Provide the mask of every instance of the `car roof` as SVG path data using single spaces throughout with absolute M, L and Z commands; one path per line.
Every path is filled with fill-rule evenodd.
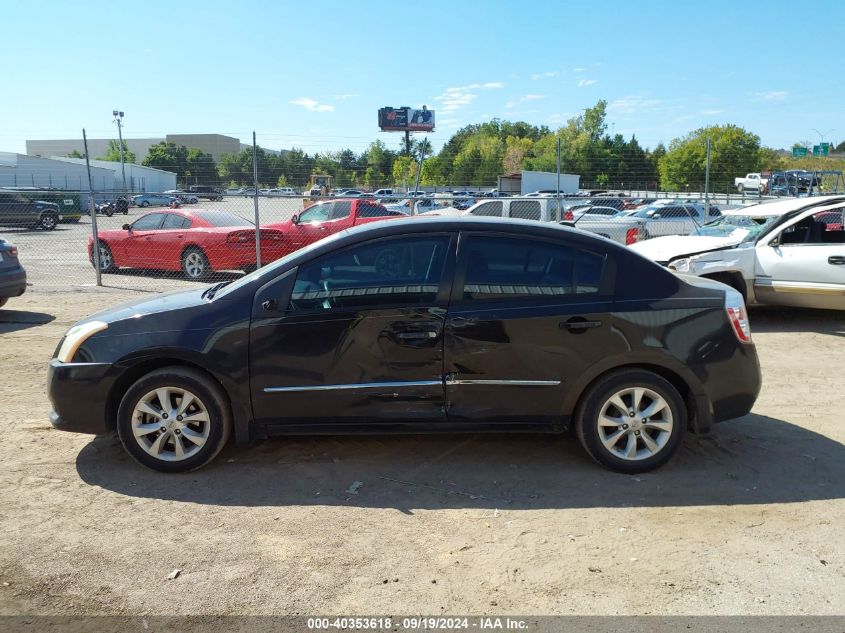
M 802 210 L 806 208 L 812 208 L 834 204 L 845 203 L 845 195 L 830 195 L 808 198 L 791 198 L 784 200 L 770 201 L 744 207 L 740 209 L 733 209 L 722 211 L 726 215 L 749 215 L 759 217 L 771 217 L 784 215 L 784 214 Z

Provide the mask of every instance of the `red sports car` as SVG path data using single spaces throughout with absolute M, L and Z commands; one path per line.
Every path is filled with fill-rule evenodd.
M 254 225 L 238 215 L 224 211 L 208 210 L 175 210 L 167 209 L 146 214 L 119 230 L 99 231 L 101 272 L 113 272 L 121 267 L 169 271 L 182 271 L 190 279 L 205 279 L 215 270 L 253 270 L 256 266 L 255 238 Z M 261 228 L 262 263 L 273 261 L 285 254 L 283 247 L 284 234 L 279 230 Z M 92 262 L 93 239 L 89 237 L 88 252 Z

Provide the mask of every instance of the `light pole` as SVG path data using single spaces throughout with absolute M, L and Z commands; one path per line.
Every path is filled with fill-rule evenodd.
M 123 145 L 122 136 L 122 119 L 124 115 L 124 111 L 113 110 L 114 122 L 117 124 L 119 136 L 119 147 L 122 178 L 122 188 L 124 195 L 126 192 L 126 182 Z
M 824 143 L 824 137 L 834 131 L 836 130 L 834 129 L 830 129 L 826 131 L 823 133 L 818 130 L 814 128 L 812 128 L 820 137 L 820 143 Z

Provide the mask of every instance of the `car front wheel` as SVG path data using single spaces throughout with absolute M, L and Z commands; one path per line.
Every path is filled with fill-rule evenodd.
M 172 473 L 195 470 L 207 464 L 220 452 L 231 434 L 232 423 L 230 407 L 219 385 L 205 374 L 195 369 L 177 366 L 155 370 L 135 382 L 125 394 L 119 406 L 117 425 L 118 434 L 125 449 L 139 463 L 155 470 Z
M 671 383 L 660 376 L 646 370 L 628 369 L 611 373 L 600 379 L 585 393 L 576 413 L 576 431 L 582 445 L 591 457 L 604 466 L 622 473 L 637 473 L 651 470 L 667 462 L 679 447 L 687 422 L 686 411 L 682 397 Z

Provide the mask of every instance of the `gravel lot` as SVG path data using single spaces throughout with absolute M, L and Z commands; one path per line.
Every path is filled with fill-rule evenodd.
M 311 437 L 272 440 L 251 448 L 229 448 L 208 468 L 186 476 L 165 476 L 143 469 L 125 456 L 116 439 L 61 433 L 50 428 L 44 384 L 46 365 L 64 329 L 85 315 L 143 294 L 118 288 L 55 287 L 25 240 L 51 240 L 54 234 L 14 235 L 35 285 L 0 312 L 0 383 L 5 419 L 0 448 L 0 614 L 395 614 L 399 613 L 634 614 L 845 614 L 845 547 L 840 533 L 845 515 L 845 431 L 842 424 L 845 401 L 837 370 L 845 364 L 843 314 L 802 311 L 755 310 L 751 318 L 764 372 L 764 389 L 752 415 L 720 426 L 709 438 L 687 438 L 678 456 L 660 471 L 635 477 L 610 474 L 588 460 L 573 437 L 479 435 L 371 438 Z M 68 262 L 68 271 L 88 267 L 78 258 Z M 356 495 L 346 492 L 355 481 L 363 483 Z M 132 283 L 134 277 L 108 276 Z

